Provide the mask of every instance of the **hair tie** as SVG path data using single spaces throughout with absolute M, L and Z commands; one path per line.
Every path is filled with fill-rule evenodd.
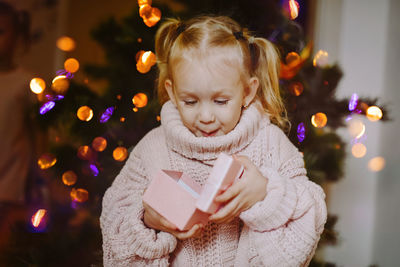
M 237 40 L 245 40 L 247 39 L 243 36 L 243 32 L 241 31 L 236 31 L 238 32 L 233 32 L 233 34 Z

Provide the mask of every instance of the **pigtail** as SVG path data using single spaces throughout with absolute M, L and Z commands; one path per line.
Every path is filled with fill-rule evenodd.
M 168 59 L 172 45 L 178 36 L 182 29 L 182 25 L 180 21 L 176 19 L 168 19 L 161 25 L 157 31 L 155 38 L 155 50 L 157 58 L 157 64 L 159 71 L 159 75 L 157 83 L 158 95 L 159 100 L 162 105 L 165 102 L 169 99 L 164 85 L 166 80 L 168 77 Z
M 284 104 L 280 95 L 279 82 L 280 61 L 278 51 L 271 42 L 263 38 L 253 38 L 250 43 L 250 47 L 253 46 L 251 55 L 252 54 L 256 53 L 252 60 L 252 64 L 254 67 L 254 74 L 260 79 L 260 87 L 257 93 L 257 95 L 263 106 L 265 111 L 269 114 L 271 121 L 285 131 L 289 131 L 290 123 L 287 117 L 287 113 Z

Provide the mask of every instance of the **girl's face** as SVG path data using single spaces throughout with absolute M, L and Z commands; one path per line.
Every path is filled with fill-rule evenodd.
M 243 83 L 239 66 L 214 60 L 209 57 L 203 59 L 195 60 L 182 59 L 179 63 L 174 66 L 172 71 L 173 81 L 167 80 L 165 84 L 168 94 L 171 100 L 176 106 L 179 112 L 184 125 L 197 137 L 207 137 L 224 135 L 231 131 L 236 125 L 240 119 L 242 107 L 247 105 L 253 100 L 259 84 L 257 77 L 249 78 L 247 82 Z

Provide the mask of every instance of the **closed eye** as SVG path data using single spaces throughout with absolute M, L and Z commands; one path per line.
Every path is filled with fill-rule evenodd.
M 215 103 L 219 105 L 224 105 L 228 103 L 228 100 L 226 99 L 218 99 L 214 100 Z
M 183 100 L 184 104 L 187 105 L 191 106 L 192 105 L 196 104 L 198 102 L 195 100 Z

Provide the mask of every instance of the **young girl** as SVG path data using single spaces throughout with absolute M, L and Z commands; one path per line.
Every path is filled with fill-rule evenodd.
M 254 37 L 234 21 L 226 17 L 214 17 L 202 16 L 183 22 L 171 19 L 160 26 L 156 36 L 156 52 L 159 70 L 158 88 L 160 100 L 164 103 L 161 112 L 161 126 L 148 133 L 135 147 L 122 170 L 104 196 L 102 214 L 100 219 L 103 237 L 104 266 L 304 266 L 311 261 L 326 219 L 326 209 L 323 190 L 307 178 L 301 153 L 293 146 L 280 128 L 287 128 L 285 112 L 279 93 L 278 80 L 279 58 L 272 44 L 265 39 Z M 206 225 L 197 224 L 187 231 L 180 231 L 151 208 L 142 203 L 142 195 L 149 183 L 153 173 L 160 169 L 182 170 L 200 184 L 205 183 L 214 162 L 221 152 L 233 155 L 244 165 L 245 170 L 241 179 L 215 199 L 225 206 L 210 217 L 211 222 Z

